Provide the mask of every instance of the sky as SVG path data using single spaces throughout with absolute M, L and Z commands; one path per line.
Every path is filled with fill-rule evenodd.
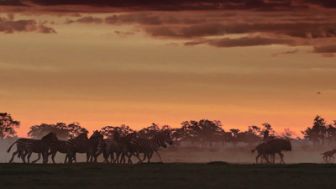
M 0 97 L 1 111 L 11 113 L 14 118 L 22 122 L 17 134 L 25 136 L 30 126 L 42 123 L 77 122 L 90 130 L 98 129 L 104 126 L 125 124 L 137 130 L 153 123 L 178 127 L 182 121 L 204 119 L 221 120 L 224 129 L 237 128 L 243 130 L 252 125 L 260 125 L 267 121 L 280 132 L 288 127 L 299 135 L 304 128 L 312 125 L 313 118 L 318 114 L 330 121 L 335 120 L 336 90 L 335 84 L 336 64 L 336 2 L 328 0 L 317 1 L 311 0 L 170 0 L 163 1 L 145 0 L 100 0 L 96 1 L 16 0 L 11 1 L 1 0 L 0 5 Z

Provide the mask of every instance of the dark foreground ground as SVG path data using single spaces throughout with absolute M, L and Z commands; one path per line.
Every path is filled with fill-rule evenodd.
M 186 189 L 242 188 L 252 189 L 254 188 L 263 189 L 291 189 L 289 188 L 301 189 L 318 188 L 316 189 L 336 188 L 336 165 L 324 164 L 302 164 L 280 165 L 244 165 L 220 163 L 221 162 L 205 164 L 148 164 L 128 166 L 117 166 L 100 164 L 92 165 L 85 164 L 67 165 L 34 165 L 12 164 L 0 164 L 0 189 L 15 188 L 25 189 L 30 188 L 56 188 L 60 189 L 67 188 L 126 188 L 147 189 L 152 188 L 163 189 L 167 188 L 171 189 L 180 188 Z

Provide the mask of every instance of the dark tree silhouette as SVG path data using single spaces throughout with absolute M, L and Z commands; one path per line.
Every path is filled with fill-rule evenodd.
M 154 123 L 151 124 L 151 125 L 142 129 L 137 132 L 138 136 L 142 138 L 147 138 L 147 139 L 151 138 L 155 136 L 160 132 L 164 130 L 168 131 L 174 135 L 174 132 L 177 131 L 173 129 L 168 125 L 159 126 L 158 124 Z M 176 134 L 175 135 L 176 137 Z M 173 137 L 174 139 L 174 136 Z
M 270 124 L 266 122 L 267 123 L 263 123 L 262 125 L 263 127 L 262 131 L 263 139 L 266 140 L 270 138 L 273 138 L 275 136 L 275 132 L 271 125 L 272 124 Z
M 234 144 L 237 144 L 239 142 L 239 138 L 241 134 L 239 129 L 230 129 L 230 132 L 227 134 L 230 134 L 226 136 L 228 137 L 227 139 L 228 141 Z
M 13 119 L 11 115 L 8 113 L 0 113 L 0 139 L 2 139 L 10 137 L 15 137 L 16 135 L 16 131 L 14 130 L 20 126 L 20 122 Z
M 118 126 L 106 126 L 100 129 L 100 133 L 104 135 L 105 138 L 112 138 L 114 136 L 114 132 L 119 132 L 117 133 L 121 136 L 125 136 L 131 133 L 136 132 L 128 126 L 123 124 L 124 125 Z
M 77 136 L 82 133 L 88 133 L 87 129 L 81 127 L 79 123 L 72 123 L 68 125 L 66 123 L 61 122 L 54 124 L 49 124 L 43 123 L 39 125 L 35 125 L 30 127 L 30 130 L 27 135 L 33 138 L 40 138 L 49 133 L 52 132 L 56 134 L 58 138 L 66 140 L 71 138 L 75 138 Z
M 71 123 L 67 125 L 66 129 L 68 132 L 68 134 L 70 138 L 74 138 L 83 133 L 88 133 L 88 130 L 87 129 L 80 126 L 80 124 L 75 122 L 76 123 Z
M 174 140 L 174 145 L 178 145 L 189 137 L 188 136 L 187 130 L 186 132 L 184 128 L 173 128 L 172 130 L 171 128 L 172 138 L 173 142 Z
M 252 145 L 253 145 L 258 142 L 261 141 L 262 130 L 258 126 L 252 125 L 253 126 L 249 126 L 247 131 L 241 132 L 239 133 L 238 138 L 239 141 L 242 142 Z
M 326 134 L 327 135 L 326 138 L 329 144 L 334 143 L 336 140 L 336 121 L 333 121 L 333 123 L 328 125 L 327 127 Z
M 183 136 L 185 140 L 189 140 L 193 142 L 207 143 L 210 145 L 214 142 L 218 141 L 223 137 L 225 133 L 223 128 L 222 127 L 221 122 L 216 120 L 214 121 L 204 119 L 199 121 L 194 121 L 194 120 L 182 122 L 182 126 L 180 129 L 182 130 L 179 132 L 184 132 Z
M 262 131 L 261 128 L 255 125 L 250 126 L 248 128 L 248 132 L 253 133 L 255 135 L 260 136 Z
M 309 127 L 305 130 L 301 132 L 303 133 L 305 138 L 311 141 L 315 144 L 324 144 L 327 133 L 327 128 L 325 120 L 320 116 L 316 116 L 312 127 Z
M 285 128 L 281 135 L 281 139 L 282 138 L 289 140 L 293 140 L 296 138 L 293 138 L 295 133 L 288 128 Z
M 65 130 L 66 125 L 65 123 L 49 124 L 43 123 L 39 125 L 34 125 L 30 127 L 30 129 L 27 135 L 33 138 L 40 138 L 47 134 L 48 133 L 52 132 L 57 134 L 57 137 L 63 139 L 67 139 L 68 137 L 68 133 L 66 129 Z
M 261 140 L 261 138 L 260 136 L 262 132 L 260 128 L 257 126 L 252 125 L 254 126 L 248 126 L 248 130 L 244 131 L 242 131 L 238 129 L 230 129 L 230 131 L 229 132 L 225 132 L 225 141 L 231 143 L 236 144 L 239 142 L 241 142 L 253 145 Z
M 141 136 L 143 138 L 150 138 L 160 131 L 161 129 L 159 125 L 154 123 L 151 124 L 151 125 L 142 129 L 138 131 L 139 136 Z

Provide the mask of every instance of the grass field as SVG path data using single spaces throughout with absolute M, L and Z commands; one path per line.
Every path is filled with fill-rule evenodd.
M 13 164 L 0 164 L 0 189 L 15 188 L 91 188 L 134 188 L 143 189 L 154 188 L 163 189 L 167 188 L 172 189 L 178 188 L 191 189 L 200 188 L 204 189 L 225 188 L 248 188 L 287 189 L 292 188 L 299 189 L 303 188 L 305 189 L 314 188 L 323 189 L 336 187 L 336 165 L 326 164 L 300 164 L 278 165 L 259 165 L 229 164 L 218 162 L 204 164 L 147 164 L 128 166 L 117 166 L 101 164 L 85 164 L 65 165 L 61 164 L 53 165 L 35 165 Z

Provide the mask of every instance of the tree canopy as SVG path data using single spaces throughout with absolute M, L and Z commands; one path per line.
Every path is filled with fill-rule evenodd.
M 185 121 L 181 123 L 180 127 L 172 128 L 170 126 L 166 125 L 161 126 L 155 123 L 136 131 L 127 125 L 113 126 L 104 126 L 98 131 L 101 133 L 107 138 L 113 138 L 116 134 L 119 136 L 128 136 L 136 132 L 136 136 L 147 138 L 154 136 L 158 132 L 164 130 L 168 130 L 173 138 L 174 141 L 190 141 L 193 143 L 206 143 L 210 144 L 214 142 L 227 142 L 235 144 L 235 143 L 242 142 L 252 144 L 265 140 L 269 137 L 280 137 L 290 139 L 296 134 L 287 128 L 280 134 L 275 132 L 270 123 L 264 123 L 260 126 L 256 125 L 252 125 L 247 128 L 247 130 L 241 130 L 236 128 L 232 128 L 225 131 L 220 121 L 214 120 L 203 119 L 201 120 L 195 120 Z M 52 124 L 43 123 L 38 125 L 31 126 L 27 136 L 34 138 L 40 138 L 50 132 L 53 132 L 57 134 L 58 138 L 66 140 L 77 136 L 82 133 L 88 133 L 88 130 L 76 122 L 68 124 L 59 121 L 58 123 Z M 318 115 L 314 118 L 312 126 L 308 127 L 302 132 L 304 139 L 310 141 L 315 144 L 325 144 L 326 141 L 330 144 L 336 142 L 336 121 L 329 123 L 321 116 Z M 16 129 L 20 126 L 20 122 L 13 119 L 9 113 L 0 113 L 0 139 L 16 136 Z
M 56 134 L 58 138 L 62 139 L 66 139 L 73 138 L 77 136 L 82 133 L 88 133 L 88 130 L 82 127 L 81 127 L 79 123 L 72 123 L 68 124 L 61 122 L 54 124 L 49 124 L 43 123 L 39 125 L 35 125 L 30 127 L 30 130 L 27 135 L 33 138 L 40 138 L 50 132 L 52 132 Z
M 336 122 L 334 121 L 333 123 L 327 124 L 327 123 L 324 118 L 318 115 L 315 118 L 311 127 L 307 127 L 304 131 L 302 131 L 303 134 L 305 139 L 309 140 L 315 144 L 324 144 L 325 142 L 326 141 L 331 142 L 335 142 L 336 140 Z
M 0 139 L 2 139 L 10 137 L 15 137 L 16 135 L 16 130 L 14 130 L 20 126 L 20 122 L 13 119 L 11 115 L 8 113 L 0 113 Z
M 100 129 L 100 133 L 104 135 L 105 138 L 113 138 L 114 134 L 116 133 L 120 136 L 126 136 L 131 133 L 136 132 L 128 126 L 123 124 L 124 125 L 116 126 L 104 126 L 104 127 Z

